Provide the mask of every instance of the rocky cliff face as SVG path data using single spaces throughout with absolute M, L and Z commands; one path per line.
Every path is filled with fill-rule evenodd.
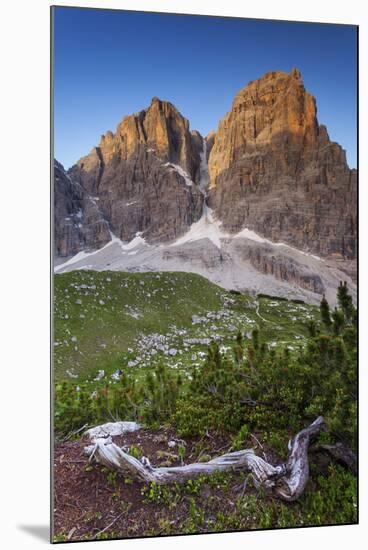
M 299 71 L 295 69 L 289 74 L 282 72 L 269 72 L 240 91 L 234 99 L 231 111 L 222 120 L 214 137 L 209 157 L 210 192 L 209 200 L 217 218 L 223 222 L 223 227 L 230 232 L 237 232 L 246 227 L 274 241 L 287 243 L 306 251 L 311 251 L 322 256 L 334 255 L 347 259 L 356 258 L 356 170 L 350 170 L 346 162 L 345 153 L 339 145 L 330 141 L 326 128 L 317 123 L 315 99 L 305 90 Z
M 98 208 L 97 201 L 88 194 L 79 183 L 73 182 L 66 172 L 61 164 L 55 161 L 54 166 L 54 229 L 55 255 L 59 257 L 71 256 L 82 250 L 86 250 L 99 248 L 111 240 L 108 224 L 103 218 Z
M 96 147 L 66 173 L 60 163 L 55 162 L 55 255 L 60 259 L 84 250 L 86 254 L 57 267 L 62 270 L 75 268 L 145 270 L 177 270 L 198 272 L 227 288 L 298 297 L 317 304 L 323 292 L 333 304 L 339 279 L 347 279 L 353 292 L 356 270 L 357 190 L 356 171 L 348 168 L 344 152 L 339 145 L 330 141 L 326 128 L 317 122 L 315 99 L 305 90 L 299 71 L 271 72 L 241 90 L 235 98 L 231 110 L 220 123 L 217 132 L 211 132 L 204 141 L 199 132 L 190 130 L 188 121 L 170 103 L 154 98 L 147 109 L 123 119 L 118 125 L 115 133 L 107 132 Z M 92 255 L 87 252 L 102 249 Z M 144 238 L 135 240 L 137 233 Z
M 108 221 L 114 234 L 124 241 L 129 241 L 139 232 L 149 241 L 173 239 L 187 230 L 189 226 L 200 218 L 202 212 L 203 196 L 198 187 L 200 159 L 199 154 L 203 145 L 203 138 L 196 132 L 190 133 L 188 122 L 171 103 L 153 98 L 150 107 L 138 113 L 124 118 L 117 127 L 115 134 L 108 132 L 102 136 L 99 146 L 94 148 L 88 156 L 82 158 L 70 171 L 70 177 L 77 182 L 91 195 L 98 197 L 100 210 Z

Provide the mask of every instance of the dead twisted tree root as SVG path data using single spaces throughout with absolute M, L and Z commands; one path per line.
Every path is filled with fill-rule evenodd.
M 277 466 L 273 466 L 254 453 L 253 449 L 249 449 L 228 453 L 204 463 L 196 463 L 174 467 L 153 467 L 147 458 L 137 459 L 125 452 L 112 441 L 111 437 L 116 431 L 119 424 L 120 434 L 132 429 L 131 423 L 111 423 L 111 431 L 105 425 L 92 429 L 87 432 L 92 439 L 92 444 L 84 448 L 85 452 L 91 462 L 93 460 L 111 469 L 116 469 L 141 481 L 148 482 L 155 482 L 159 484 L 182 483 L 194 478 L 202 474 L 210 475 L 217 471 L 234 470 L 232 471 L 245 470 L 252 474 L 256 486 L 260 486 L 272 491 L 277 497 L 286 501 L 294 501 L 300 497 L 306 486 L 309 476 L 308 450 L 311 437 L 315 435 L 325 426 L 324 419 L 320 416 L 309 426 L 298 433 L 289 443 L 289 454 L 286 462 Z M 124 429 L 124 424 L 130 424 L 129 429 Z M 108 437 L 100 437 L 104 433 Z M 140 429 L 137 424 L 135 429 Z

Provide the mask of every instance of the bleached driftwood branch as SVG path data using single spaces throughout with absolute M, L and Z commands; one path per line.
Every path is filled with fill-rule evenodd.
M 113 443 L 111 436 L 94 438 L 91 445 L 85 447 L 85 451 L 90 461 L 94 460 L 108 468 L 120 470 L 125 474 L 145 482 L 155 482 L 159 484 L 182 483 L 194 478 L 202 474 L 210 475 L 217 471 L 238 470 L 249 471 L 252 475 L 256 485 L 270 489 L 281 499 L 291 501 L 298 499 L 304 490 L 309 476 L 308 451 L 310 438 L 321 430 L 324 425 L 323 417 L 318 417 L 310 426 L 300 431 L 289 443 L 289 454 L 286 463 L 276 466 L 270 464 L 254 453 L 253 449 L 249 449 L 228 453 L 204 463 L 196 463 L 174 467 L 153 467 L 147 458 L 137 459 L 132 456 Z M 94 433 L 107 433 L 106 428 L 99 427 Z M 121 428 L 124 423 L 119 423 Z
M 290 441 L 288 446 L 289 450 L 288 458 L 285 464 L 285 475 L 278 480 L 275 494 L 284 500 L 291 501 L 297 500 L 303 492 L 307 483 L 309 476 L 308 450 L 311 437 L 317 434 L 325 425 L 324 419 L 321 415 L 309 426 L 301 431 Z

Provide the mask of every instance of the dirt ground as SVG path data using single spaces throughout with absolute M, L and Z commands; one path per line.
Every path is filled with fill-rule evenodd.
M 188 516 L 190 497 L 183 496 L 172 510 L 166 502 L 160 503 L 158 499 L 151 503 L 147 498 L 147 485 L 127 479 L 96 464 L 90 465 L 82 450 L 90 443 L 87 438 L 56 444 L 54 458 L 54 538 L 55 542 L 68 540 L 73 541 L 101 538 L 117 538 L 159 535 L 169 531 L 173 534 L 182 532 L 183 525 Z M 149 457 L 152 464 L 156 466 L 178 465 L 182 463 L 178 453 L 179 445 L 185 449 L 185 463 L 212 458 L 228 451 L 231 442 L 225 438 L 209 436 L 200 440 L 185 441 L 178 439 L 172 431 L 163 429 L 154 432 L 144 429 L 113 438 L 114 442 L 121 446 L 125 446 L 141 455 Z M 219 510 L 233 507 L 241 480 L 238 473 L 224 492 L 216 488 L 204 487 L 198 498 L 206 501 L 212 492 L 215 492 Z

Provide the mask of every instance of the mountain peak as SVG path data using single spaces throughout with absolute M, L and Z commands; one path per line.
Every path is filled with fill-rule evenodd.
M 300 70 L 294 67 L 293 67 L 290 73 L 290 76 L 296 79 L 302 79 Z
M 343 257 L 354 258 L 356 254 L 356 235 L 355 226 L 356 204 L 355 188 L 356 176 L 347 166 L 345 153 L 339 145 L 330 141 L 326 127 L 318 125 L 316 99 L 305 89 L 300 71 L 294 67 L 289 73 L 281 71 L 270 71 L 241 89 L 234 99 L 231 110 L 220 122 L 209 157 L 210 193 L 210 204 L 227 230 L 234 232 L 246 227 L 272 240 L 279 240 L 305 250 L 312 250 L 320 255 L 339 254 Z M 334 213 L 330 217 L 332 188 L 334 195 Z M 340 220 L 337 227 L 335 220 Z
M 153 97 L 152 97 L 151 101 L 151 105 L 156 104 L 162 104 L 164 101 L 160 99 L 156 96 L 155 96 Z

